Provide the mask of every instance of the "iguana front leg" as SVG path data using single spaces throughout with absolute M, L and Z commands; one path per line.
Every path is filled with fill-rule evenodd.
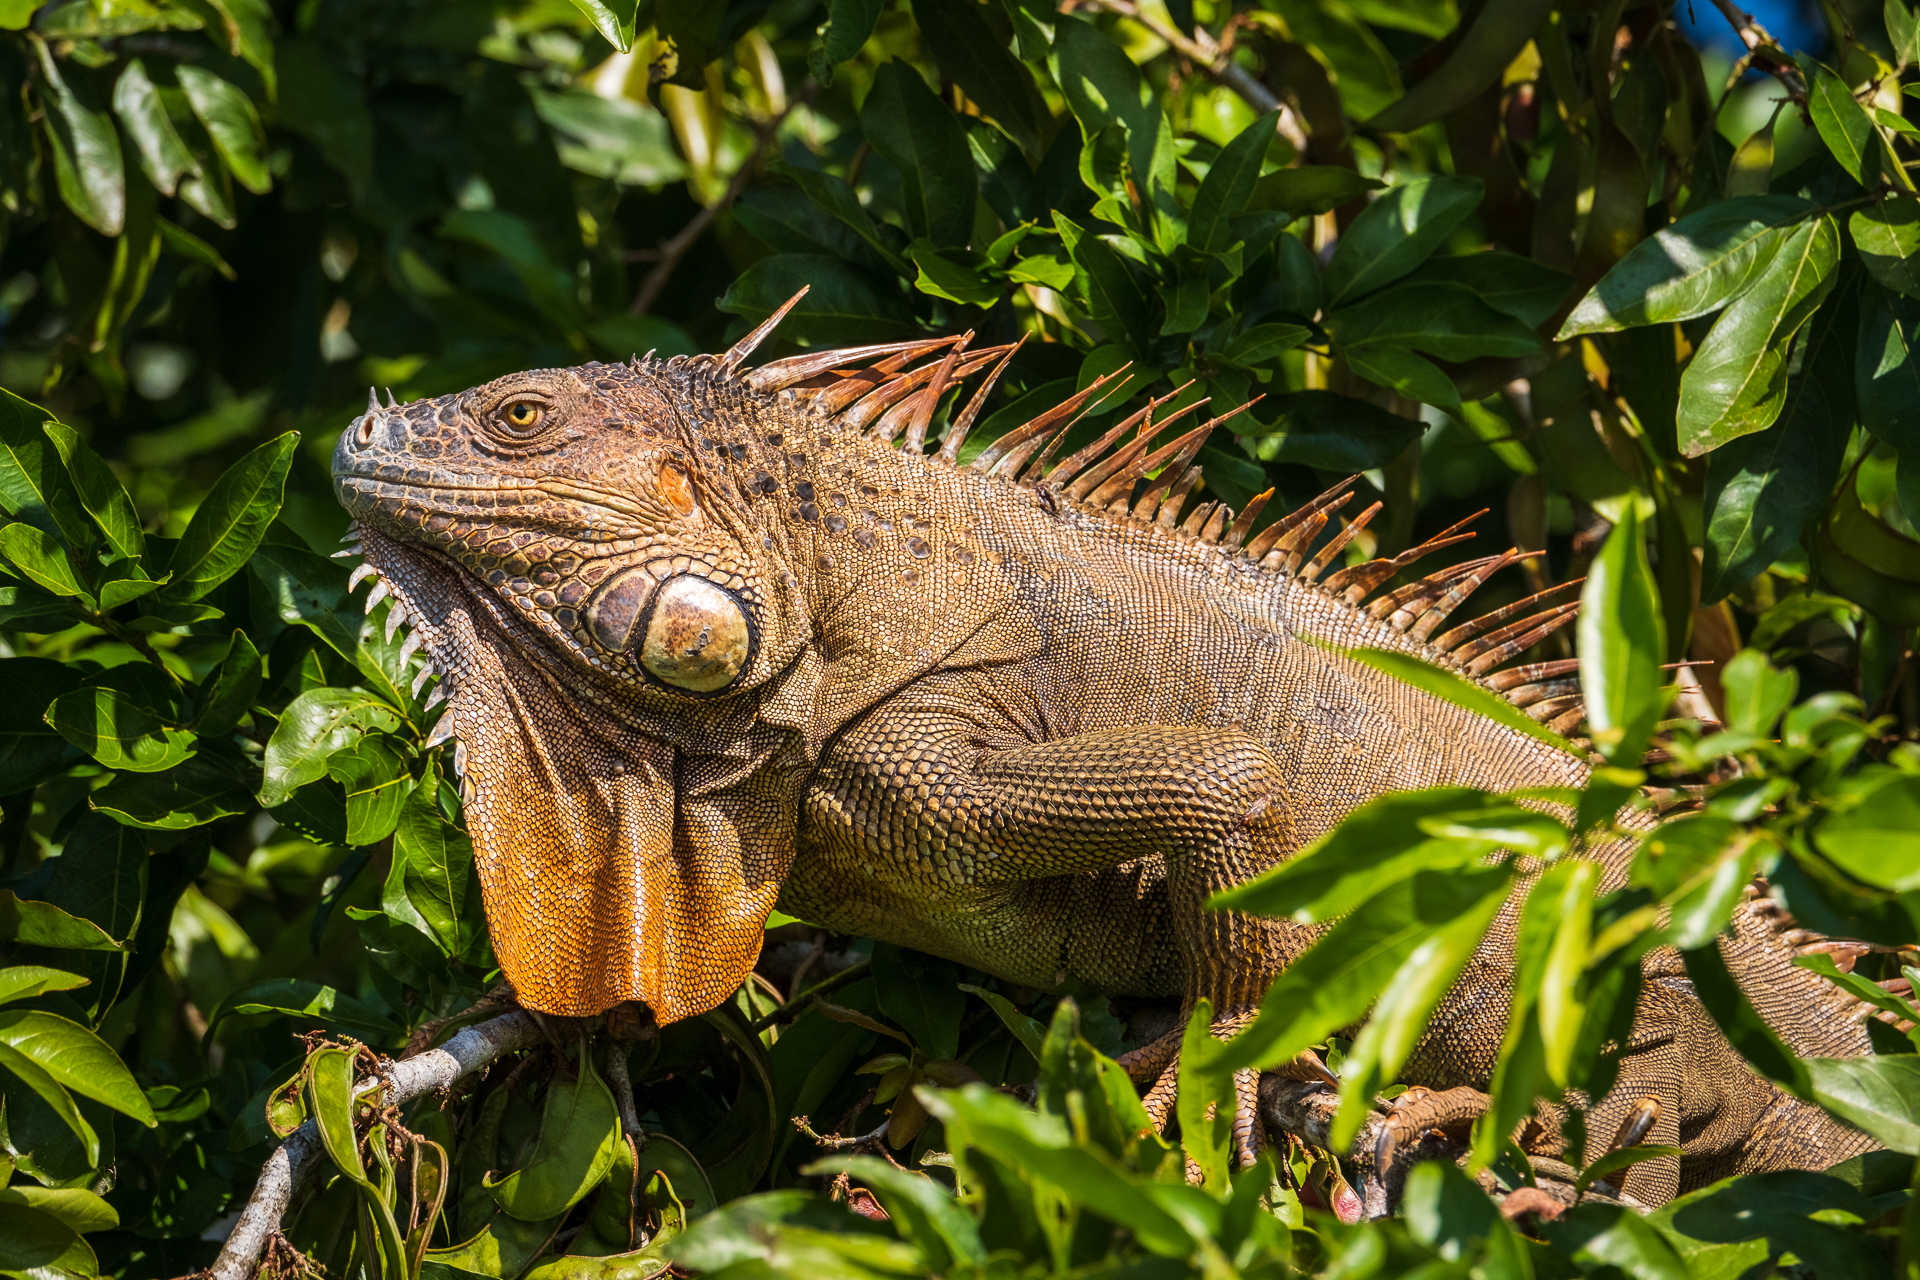
M 839 897 L 839 902 L 800 903 L 885 937 L 1050 987 L 1074 977 L 1099 987 L 1133 968 L 1155 950 L 1153 938 L 1166 938 L 1174 972 L 1159 976 L 1191 1008 L 1201 997 L 1213 1002 L 1223 1030 L 1258 1003 L 1271 979 L 1313 936 L 1306 926 L 1206 910 L 1207 896 L 1273 866 L 1296 847 L 1284 775 L 1263 743 L 1230 726 L 1146 726 L 1105 729 L 1033 743 L 941 708 L 892 706 L 880 710 L 834 745 L 814 783 L 805 840 L 826 847 L 833 873 L 796 885 L 803 897 Z M 1169 1090 L 1178 1035 L 1140 1051 L 1138 1061 L 1167 1079 L 1153 1094 Z M 1243 1127 L 1251 1144 L 1254 1095 L 1249 1078 Z M 851 916 L 835 909 L 862 899 L 875 906 Z

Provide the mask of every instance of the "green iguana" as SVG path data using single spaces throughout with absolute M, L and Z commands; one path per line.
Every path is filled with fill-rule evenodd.
M 1501 667 L 1571 619 L 1576 604 L 1552 591 L 1443 630 L 1462 600 L 1518 553 L 1474 559 L 1377 595 L 1406 564 L 1468 536 L 1455 528 L 1397 557 L 1337 567 L 1374 507 L 1320 540 L 1350 493 L 1344 485 L 1252 534 L 1265 494 L 1238 513 L 1195 496 L 1195 454 L 1215 423 L 1137 412 L 1067 458 L 1056 457 L 1073 419 L 1108 387 L 1098 382 L 959 463 L 961 445 L 1013 350 L 946 338 L 802 354 L 749 370 L 745 363 L 779 313 L 725 354 L 517 373 L 455 396 L 369 409 L 340 438 L 333 473 L 390 627 L 409 623 L 450 706 L 431 740 L 452 739 L 496 955 L 521 1005 L 580 1017 L 639 1000 L 662 1025 L 715 1007 L 753 967 L 773 907 L 829 928 L 927 950 L 1027 986 L 1211 1000 L 1223 1030 L 1240 1024 L 1314 928 L 1205 909 L 1208 895 L 1273 866 L 1382 792 L 1453 784 L 1491 790 L 1582 785 L 1582 760 L 1332 652 L 1359 645 L 1405 650 L 1466 677 L 1565 729 L 1581 717 L 1572 661 Z M 1624 1189 L 1648 1204 L 1736 1171 L 1825 1166 L 1873 1144 L 1753 1075 L 1695 1001 L 1675 953 L 1653 952 L 1618 1085 L 1590 1114 L 1588 1132 L 1603 1140 L 1620 1126 L 1686 1153 L 1633 1166 Z M 1840 1057 L 1868 1050 L 1860 1013 L 1833 985 L 1792 965 L 1792 938 L 1752 895 L 1722 945 L 1731 972 L 1796 1052 Z M 1512 906 L 1440 1009 L 1404 1077 L 1426 1087 L 1404 1117 L 1416 1129 L 1490 1077 L 1509 1006 Z M 1178 1030 L 1124 1059 L 1160 1119 L 1173 1101 Z M 961 378 L 988 375 L 928 453 L 936 407 Z M 1240 1157 L 1256 1149 L 1256 1079 L 1238 1083 Z M 1628 844 L 1600 851 L 1617 884 Z

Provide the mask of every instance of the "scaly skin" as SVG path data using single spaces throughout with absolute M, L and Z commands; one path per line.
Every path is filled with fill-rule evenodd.
M 1471 663 L 1472 645 L 1367 613 L 1353 592 L 1233 549 L 1217 515 L 1203 533 L 1126 517 L 1058 493 L 1068 469 L 1019 484 L 862 434 L 873 412 L 821 408 L 847 380 L 825 375 L 776 396 L 708 358 L 521 373 L 460 395 L 367 413 L 341 437 L 335 485 L 362 532 L 365 554 L 407 613 L 447 691 L 495 950 L 523 1005 L 578 1016 L 637 999 L 663 1024 L 719 1004 L 753 965 L 769 909 L 943 955 L 1028 986 L 1209 999 L 1229 1024 L 1314 937 L 1309 927 L 1204 910 L 1206 896 L 1275 864 L 1384 791 L 1450 784 L 1497 790 L 1584 783 L 1580 760 L 1338 655 L 1352 645 L 1408 650 L 1477 679 L 1528 635 Z M 1868 1145 L 1750 1074 L 1693 1001 L 1673 955 L 1655 953 L 1619 1086 L 1596 1109 L 1588 1130 L 1605 1138 L 1647 1096 L 1662 1104 L 1648 1141 L 1681 1144 L 1687 1156 L 1635 1166 L 1626 1189 L 1648 1202 L 1737 1169 L 1822 1166 Z M 1508 1009 L 1511 908 L 1438 1015 L 1407 1076 L 1433 1088 L 1485 1086 Z M 1786 962 L 1765 926 L 1745 924 L 1726 950 L 1736 974 L 1761 974 L 1778 998 L 1756 1000 L 1799 1046 L 1862 1052 L 1857 1020 L 1795 1025 L 1809 999 L 1832 988 Z M 1141 1049 L 1132 1065 L 1149 1077 L 1171 1066 L 1170 1042 Z M 1600 851 L 1616 880 L 1629 846 Z

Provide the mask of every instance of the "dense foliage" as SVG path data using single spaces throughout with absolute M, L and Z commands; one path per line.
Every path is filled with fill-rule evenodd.
M 266 1264 L 278 1274 L 584 1277 L 723 1270 L 729 1276 L 1093 1275 L 1920 1276 L 1920 1215 L 1905 1214 L 1920 1129 L 1911 943 L 1920 936 L 1920 534 L 1920 202 L 1909 100 L 1920 26 L 1905 0 L 1828 5 L 1823 49 L 1792 57 L 1750 24 L 1739 64 L 1696 51 L 1671 0 L 1082 0 L 913 0 L 575 0 L 0 0 L 0 791 L 0 1274 L 174 1276 L 209 1264 L 279 1137 L 310 1116 L 325 1137 L 326 1177 L 299 1197 Z M 1159 1139 L 1113 1057 L 1163 1010 L 1091 994 L 1024 991 L 937 959 L 775 918 L 758 974 L 723 1008 L 636 1040 L 632 1026 L 551 1027 L 551 1041 L 400 1111 L 354 1101 L 369 1061 L 495 1015 L 493 962 L 429 684 L 341 563 L 326 458 L 372 383 L 410 400 L 530 367 L 720 348 L 806 285 L 777 341 L 811 347 L 973 329 L 995 342 L 1030 333 L 969 451 L 1107 372 L 1129 369 L 1085 434 L 1152 392 L 1244 409 L 1201 455 L 1208 493 L 1236 508 L 1271 486 L 1275 514 L 1360 471 L 1386 512 L 1344 555 L 1392 554 L 1486 506 L 1482 537 L 1539 550 L 1486 588 L 1483 609 L 1585 575 L 1579 650 L 1595 782 L 1562 800 L 1572 827 L 1512 798 L 1453 790 L 1387 796 L 1281 870 L 1230 895 L 1240 909 L 1337 922 L 1229 1045 L 1189 1031 L 1176 1133 Z M 1537 1176 L 1506 1136 L 1539 1098 L 1605 1090 L 1647 948 L 1677 945 L 1709 1008 L 1756 1070 L 1869 1131 L 1890 1149 L 1828 1172 L 1730 1179 L 1645 1216 L 1605 1199 L 1512 1224 L 1489 1197 Z M 1416 1168 L 1397 1218 L 1342 1224 L 1343 1160 L 1294 1142 L 1234 1175 L 1219 1118 L 1232 1070 L 1323 1046 L 1344 1081 L 1333 1149 L 1343 1151 L 1514 882 L 1499 848 L 1547 860 L 1523 920 L 1514 1017 L 1466 1164 Z M 1804 927 L 1887 949 L 1804 961 L 1884 1012 L 1869 1059 L 1802 1063 L 1786 1053 L 1729 979 L 1712 942 L 1756 872 Z M 1579 846 L 1645 787 L 1705 787 L 1642 845 L 1629 886 L 1600 898 Z M 1477 696 L 1530 733 L 1577 732 L 1564 699 L 1517 711 Z M 1385 654 L 1360 655 L 1457 699 L 1477 690 Z M 1674 713 L 1661 668 L 1678 662 L 1703 686 Z M 1639 1147 L 1583 1171 L 1591 1183 L 1662 1149 Z M 623 1133 L 619 1081 L 630 1079 L 642 1129 Z

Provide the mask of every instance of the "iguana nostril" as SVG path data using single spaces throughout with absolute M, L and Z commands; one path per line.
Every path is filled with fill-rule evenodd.
M 695 692 L 715 692 L 732 684 L 746 664 L 751 638 L 746 618 L 737 603 L 725 592 L 695 575 L 683 575 L 669 580 L 660 588 L 640 651 L 641 664 L 661 681 Z
M 372 414 L 362 415 L 359 420 L 355 436 L 357 443 L 363 447 L 372 443 L 374 430 L 374 418 Z

